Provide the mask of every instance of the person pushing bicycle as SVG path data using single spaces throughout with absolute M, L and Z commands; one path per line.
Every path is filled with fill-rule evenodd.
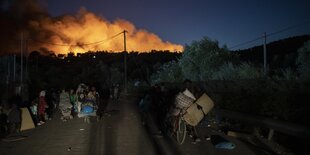
M 191 80 L 187 79 L 183 82 L 184 86 L 183 90 L 182 92 L 186 91 L 186 89 L 192 94 L 195 99 L 199 97 L 200 95 L 200 90 L 193 84 Z M 195 127 L 190 125 L 187 125 L 188 133 L 189 135 L 192 139 L 193 140 L 192 143 L 195 144 L 198 142 L 202 141 L 201 140 L 198 135 L 197 131 Z

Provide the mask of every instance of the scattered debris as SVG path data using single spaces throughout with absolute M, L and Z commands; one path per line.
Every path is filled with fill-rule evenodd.
M 237 138 L 243 138 L 247 139 L 251 137 L 251 135 L 244 133 L 233 131 L 228 131 L 227 134 L 229 136 Z
M 236 147 L 234 143 L 231 142 L 219 135 L 211 135 L 211 143 L 216 147 L 214 148 L 223 149 L 234 149 Z
M 208 141 L 212 139 L 211 138 L 210 136 L 206 136 L 205 139 L 206 140 Z
M 217 144 L 216 143 L 215 148 L 222 149 L 234 149 L 235 148 L 235 144 L 234 144 L 230 142 L 222 142 Z

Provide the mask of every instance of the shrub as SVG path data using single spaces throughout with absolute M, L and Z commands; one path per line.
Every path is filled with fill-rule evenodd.
M 180 66 L 179 65 L 176 61 L 171 61 L 162 65 L 158 71 L 154 74 L 151 77 L 151 81 L 154 85 L 154 83 L 169 82 L 179 82 L 183 81 L 184 78 L 183 77 Z
M 309 82 L 310 80 L 310 41 L 307 41 L 304 46 L 298 50 L 298 56 L 296 60 L 296 64 L 298 67 L 298 71 L 300 76 L 300 80 Z

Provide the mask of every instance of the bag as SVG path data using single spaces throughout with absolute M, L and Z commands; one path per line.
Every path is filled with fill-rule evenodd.
M 184 119 L 189 125 L 194 126 L 195 126 L 203 119 L 204 115 L 203 111 L 197 107 L 198 105 L 194 103 L 194 104 L 191 105 L 186 111 L 186 112 L 183 117 Z
M 176 96 L 175 103 L 176 107 L 180 108 L 181 109 L 186 108 L 193 104 L 194 101 L 195 100 L 185 95 L 181 92 L 178 92 L 180 93 Z
M 211 135 L 211 143 L 216 147 L 214 148 L 223 149 L 228 149 L 230 150 L 235 148 L 236 146 L 235 144 L 231 142 L 219 135 Z
M 195 103 L 201 106 L 203 111 L 205 115 L 214 107 L 214 103 L 210 97 L 205 93 L 195 102 Z
M 89 105 L 86 105 L 82 107 L 82 112 L 87 114 L 90 113 L 94 112 L 94 108 L 93 107 Z
M 194 100 L 196 100 L 195 96 L 187 89 L 182 93 L 185 95 L 193 99 Z

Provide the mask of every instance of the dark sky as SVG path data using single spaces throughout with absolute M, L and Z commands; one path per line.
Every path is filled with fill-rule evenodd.
M 67 13 L 74 14 L 83 6 L 88 10 L 104 17 L 110 21 L 113 21 L 118 18 L 124 19 L 130 21 L 138 28 L 145 29 L 156 34 L 164 40 L 182 44 L 189 44 L 194 40 L 200 40 L 203 36 L 207 36 L 211 38 L 219 41 L 220 45 L 226 44 L 229 48 L 236 45 L 256 38 L 262 36 L 264 32 L 268 33 L 272 33 L 286 28 L 291 26 L 295 27 L 269 37 L 266 40 L 270 41 L 302 34 L 310 34 L 310 0 L 46 0 L 44 4 L 48 9 L 52 16 L 57 16 L 62 15 Z M 242 48 L 262 43 L 262 39 L 248 44 L 236 48 Z

